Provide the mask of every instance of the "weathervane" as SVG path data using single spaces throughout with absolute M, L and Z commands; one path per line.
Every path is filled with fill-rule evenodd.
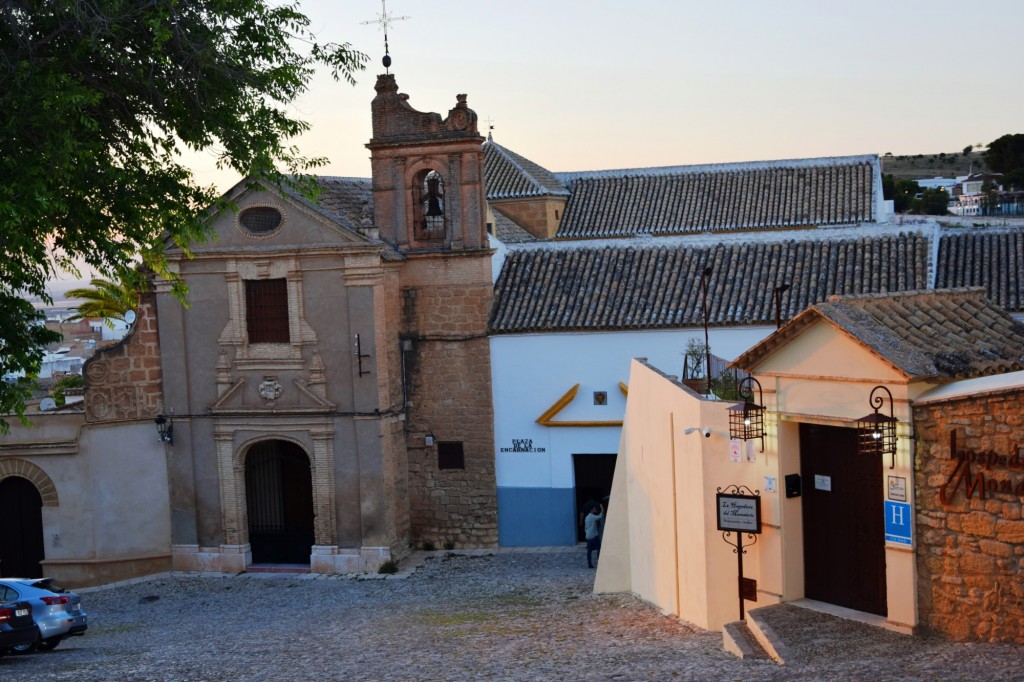
M 392 61 L 389 54 L 388 41 L 387 33 L 390 26 L 395 21 L 410 19 L 412 17 L 406 16 L 393 17 L 386 9 L 386 0 L 381 0 L 382 4 L 382 11 L 376 20 L 372 20 L 361 22 L 364 25 L 370 25 L 377 24 L 384 33 L 385 54 L 382 61 L 387 73 Z

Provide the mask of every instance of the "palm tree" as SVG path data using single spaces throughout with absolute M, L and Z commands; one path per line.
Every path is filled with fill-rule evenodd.
M 83 299 L 83 303 L 77 305 L 77 312 L 67 319 L 71 321 L 93 318 L 104 319 L 109 327 L 113 328 L 113 324 L 108 320 L 113 319 L 124 321 L 127 312 L 138 307 L 139 297 L 138 291 L 126 280 L 115 282 L 102 278 L 93 278 L 90 282 L 90 286 L 68 290 L 65 295 L 69 298 Z

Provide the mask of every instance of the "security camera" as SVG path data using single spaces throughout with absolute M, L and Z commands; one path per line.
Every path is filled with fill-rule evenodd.
M 710 438 L 711 434 L 711 430 L 708 428 L 703 428 L 702 432 L 705 438 Z

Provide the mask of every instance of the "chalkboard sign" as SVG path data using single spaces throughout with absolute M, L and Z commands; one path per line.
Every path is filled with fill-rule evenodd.
M 718 530 L 761 534 L 761 516 L 760 497 L 753 495 L 718 493 L 716 497 Z

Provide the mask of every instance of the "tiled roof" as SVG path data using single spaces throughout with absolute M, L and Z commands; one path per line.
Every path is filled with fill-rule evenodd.
M 570 188 L 571 194 L 556 238 L 585 238 L 683 234 L 687 233 L 860 223 L 874 220 L 877 156 L 858 156 L 814 159 L 558 174 Z
M 773 288 L 787 282 L 793 287 L 782 295 L 782 318 L 787 318 L 833 294 L 899 291 L 927 286 L 928 239 L 919 234 L 902 233 L 856 239 L 740 242 L 701 247 L 677 243 L 663 246 L 640 246 L 628 243 L 600 248 L 518 248 L 509 252 L 496 285 L 490 327 L 493 334 L 513 333 L 616 330 L 694 327 L 702 325 L 700 272 L 708 265 L 713 268 L 708 295 L 710 326 L 774 323 Z
M 348 229 L 355 230 L 373 226 L 373 205 L 372 182 L 369 178 L 350 178 L 322 176 L 317 178 L 320 189 L 315 208 Z
M 527 231 L 516 223 L 510 218 L 501 212 L 498 208 L 494 208 L 493 213 L 495 220 L 494 228 L 496 237 L 502 242 L 507 244 L 533 242 L 538 240 Z
M 1024 229 L 998 231 L 987 229 L 976 229 L 943 235 L 940 240 L 936 268 L 936 287 L 945 288 L 972 286 L 984 286 L 989 299 L 1006 309 L 1012 311 L 1024 311 Z
M 284 190 L 295 199 L 317 211 L 341 227 L 357 233 L 363 228 L 373 228 L 373 205 L 372 180 L 365 178 L 320 176 L 315 179 L 319 185 L 319 192 L 316 203 L 312 203 L 300 193 L 286 186 Z M 377 243 L 383 246 L 381 256 L 384 261 L 400 261 L 404 258 L 393 246 L 378 240 Z
M 499 145 L 489 138 L 483 145 L 484 157 L 484 176 L 487 200 L 548 196 L 567 196 L 568 192 L 565 186 L 554 174 L 535 163 Z
M 964 378 L 1024 370 L 1024 324 L 1015 321 L 1009 314 L 986 299 L 982 288 L 904 292 L 897 295 L 876 295 L 840 298 L 811 307 L 774 334 L 739 357 L 734 364 L 749 371 L 768 355 L 815 321 L 823 318 L 843 330 L 912 379 Z

